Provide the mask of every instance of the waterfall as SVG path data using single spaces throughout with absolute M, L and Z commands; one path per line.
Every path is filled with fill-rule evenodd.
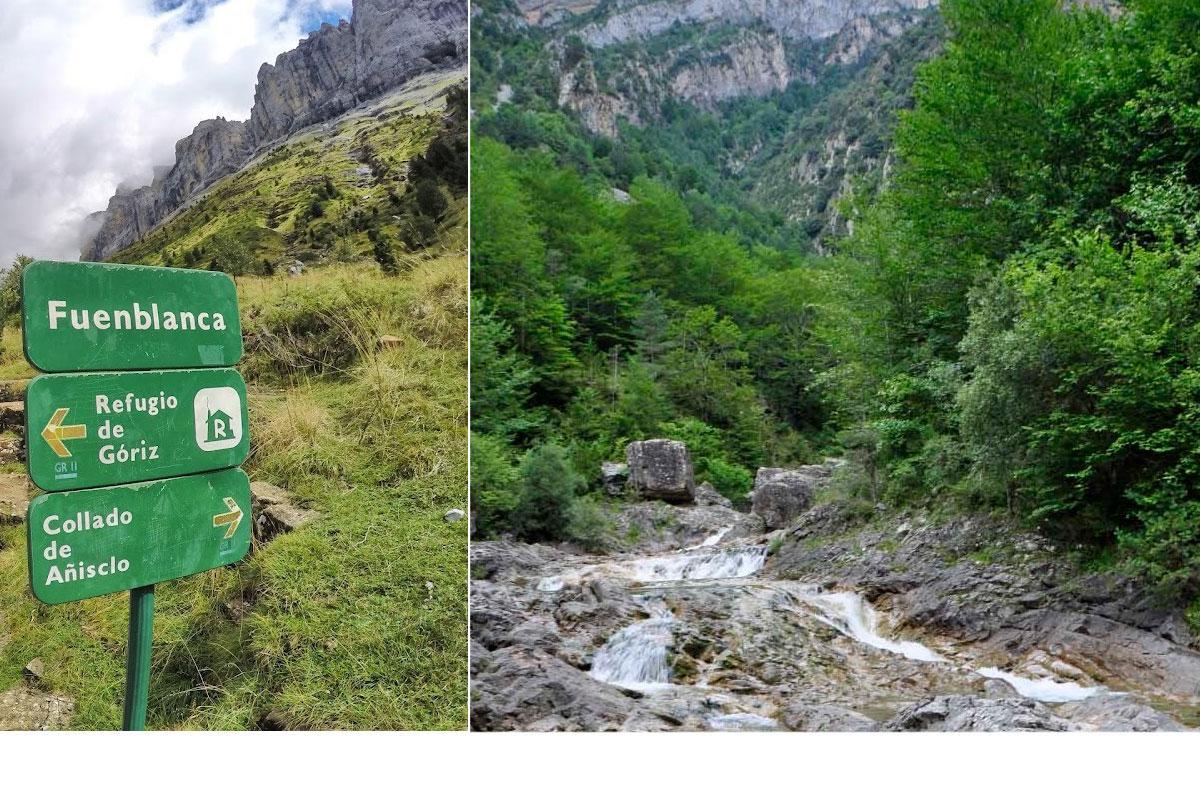
M 799 599 L 819 610 L 818 618 L 845 635 L 871 647 L 895 653 L 913 660 L 928 662 L 945 661 L 942 657 L 920 643 L 886 638 L 878 632 L 878 614 L 874 607 L 852 592 L 806 594 Z
M 980 675 L 1001 680 L 1007 683 L 1022 696 L 1047 703 L 1059 703 L 1083 700 L 1108 691 L 1102 686 L 1085 687 L 1077 683 L 1064 681 L 1060 682 L 1049 678 L 1033 679 L 1023 677 L 995 668 L 988 667 L 977 670 Z
M 646 603 L 650 617 L 622 628 L 607 641 L 594 656 L 590 675 L 598 680 L 623 687 L 643 690 L 662 688 L 669 684 L 670 670 L 667 661 L 667 649 L 671 642 L 674 618 L 661 599 Z
M 635 560 L 621 566 L 631 574 L 632 579 L 642 582 L 669 582 L 691 580 L 707 580 L 745 577 L 753 574 L 763 567 L 767 552 L 766 546 L 751 546 L 715 550 L 684 552 Z
M 927 647 L 917 642 L 890 639 L 878 633 L 878 612 L 858 595 L 851 592 L 802 594 L 798 600 L 821 611 L 816 617 L 840 632 L 868 646 L 898 654 L 913 660 L 928 662 L 942 662 L 946 660 Z M 1109 691 L 1103 686 L 1086 687 L 1076 683 L 1045 678 L 1039 679 L 1027 678 L 995 668 L 988 667 L 975 670 L 980 676 L 1002 680 L 1007 683 L 1021 696 L 1046 703 L 1058 703 L 1082 700 Z

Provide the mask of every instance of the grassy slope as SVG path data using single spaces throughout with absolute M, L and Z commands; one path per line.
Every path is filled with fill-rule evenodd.
M 288 727 L 461 729 L 466 725 L 466 522 L 447 524 L 441 517 L 449 507 L 466 507 L 466 307 L 465 200 L 452 202 L 438 248 L 401 257 L 408 267 L 402 277 L 385 277 L 372 259 L 343 250 L 341 263 L 316 247 L 306 256 L 315 262 L 303 277 L 238 277 L 248 352 L 242 368 L 250 385 L 252 455 L 246 467 L 252 478 L 282 485 L 323 513 L 318 520 L 259 548 L 243 564 L 159 586 L 150 708 L 152 728 L 244 728 L 258 726 L 266 715 Z M 426 115 L 358 117 L 332 133 L 306 138 L 221 184 L 150 239 L 113 258 L 128 263 L 156 263 L 156 253 L 194 246 L 217 230 L 245 224 L 247 216 L 294 200 L 299 207 L 312 175 L 330 175 L 340 190 L 321 219 L 336 225 L 357 206 L 386 199 L 389 177 L 356 175 L 351 153 L 361 131 L 396 165 L 422 150 L 437 129 L 440 111 Z M 49 688 L 76 698 L 75 728 L 114 728 L 120 723 L 127 600 L 124 594 L 55 607 L 39 606 L 27 591 L 23 527 L 0 528 L 0 644 L 0 690 L 18 681 L 23 664 L 41 656 Z M 311 245 L 283 222 L 285 236 L 260 232 L 255 253 L 296 257 Z M 0 377 L 28 376 L 15 330 L 5 331 Z M 379 350 L 375 342 L 384 333 L 400 338 L 397 346 Z M 364 236 L 354 235 L 357 252 L 369 249 Z

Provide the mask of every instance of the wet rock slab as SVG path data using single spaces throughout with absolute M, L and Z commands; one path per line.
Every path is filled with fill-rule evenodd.
M 918 702 L 903 710 L 883 726 L 884 731 L 939 731 L 954 732 L 977 731 L 1065 731 L 1070 729 L 1069 724 L 1052 713 L 1046 706 L 1024 698 L 987 698 L 964 696 L 939 696 Z

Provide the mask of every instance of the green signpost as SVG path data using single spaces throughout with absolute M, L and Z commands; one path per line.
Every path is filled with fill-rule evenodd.
M 30 503 L 28 549 L 32 593 L 45 604 L 58 604 L 138 588 L 227 565 L 241 559 L 250 548 L 250 484 L 244 472 L 235 468 L 204 474 L 127 485 L 39 495 Z
M 26 449 L 30 479 L 47 492 L 31 501 L 28 512 L 28 560 L 32 594 L 47 605 L 130 591 L 130 623 L 123 728 L 143 730 L 147 711 L 155 584 L 235 563 L 249 551 L 252 527 L 249 480 L 238 467 L 248 457 L 249 439 L 245 382 L 232 366 L 243 352 L 235 286 L 228 276 L 203 271 L 119 265 L 38 261 L 26 267 L 22 282 L 24 350 L 30 363 L 45 373 L 29 383 L 26 398 Z
M 52 372 L 231 366 L 241 359 L 243 351 L 235 285 L 229 276 L 219 272 L 105 264 L 37 261 L 27 265 L 22 277 L 24 347 L 27 360 L 41 371 Z
M 195 473 L 239 465 L 245 461 L 249 447 L 245 383 L 235 369 L 214 369 L 41 375 L 30 382 L 26 394 L 29 476 L 38 487 L 51 491 L 111 485 Z

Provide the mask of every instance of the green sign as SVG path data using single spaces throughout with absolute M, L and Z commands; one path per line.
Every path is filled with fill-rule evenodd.
M 151 585 L 237 562 L 249 551 L 251 530 L 249 478 L 239 468 L 217 472 L 123 486 L 38 495 L 28 509 L 30 578 L 33 595 L 46 604 L 59 604 Z
M 237 466 L 245 461 L 249 447 L 246 385 L 236 369 L 213 369 L 42 375 L 29 382 L 26 395 L 29 476 L 37 486 L 49 491 L 94 487 L 183 475 Z
M 23 273 L 22 283 L 25 354 L 30 363 L 45 372 L 226 366 L 236 364 L 243 352 L 235 284 L 226 274 L 199 270 L 103 264 L 38 261 L 30 264 Z

